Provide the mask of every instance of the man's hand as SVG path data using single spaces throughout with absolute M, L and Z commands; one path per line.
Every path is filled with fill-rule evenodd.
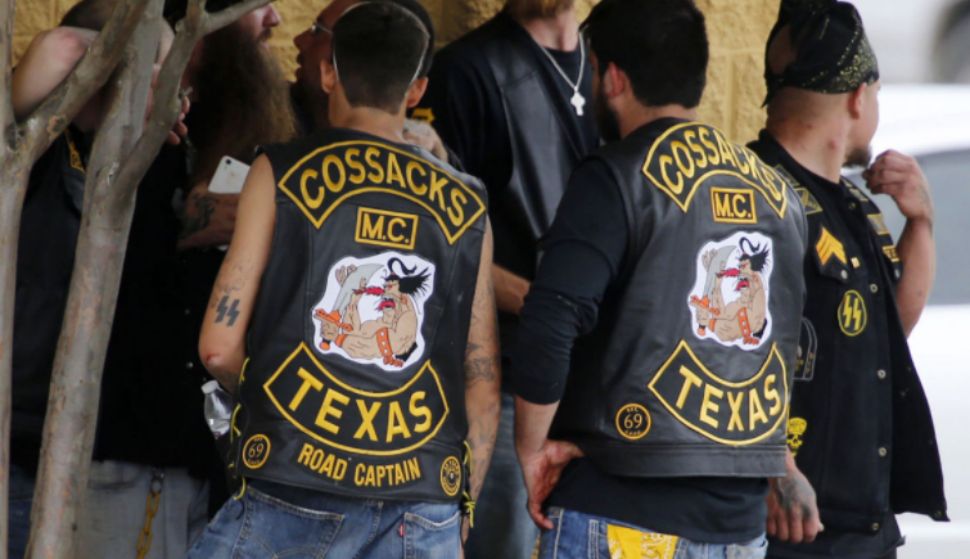
M 426 123 L 421 121 L 411 119 L 407 119 L 405 122 L 403 135 L 406 141 L 416 146 L 423 148 L 430 152 L 443 162 L 448 162 L 448 154 L 441 139 L 433 127 Z
M 520 449 L 519 457 L 527 490 L 528 500 L 527 506 L 529 514 L 537 526 L 543 529 L 553 529 L 552 521 L 543 513 L 542 505 L 557 483 L 564 468 L 571 460 L 583 456 L 582 451 L 574 444 L 566 441 L 546 440 L 537 451 L 527 454 Z
M 795 543 L 811 543 L 824 528 L 820 521 L 815 492 L 806 478 L 795 465 L 794 460 L 789 452 L 786 461 L 787 475 L 783 478 L 774 478 L 769 480 L 770 488 L 767 498 L 768 513 L 766 530 L 769 535 L 779 540 Z
M 498 309 L 502 312 L 519 315 L 524 305 L 524 300 L 531 286 L 530 282 L 501 266 L 494 264 L 492 268 L 493 281 L 495 288 L 495 296 Z
M 183 224 L 181 236 L 178 246 L 180 250 L 192 248 L 202 248 L 225 245 L 231 241 L 235 224 L 239 195 L 233 194 L 216 194 L 209 192 L 206 185 L 201 184 L 192 189 L 187 198 L 183 218 Z
M 876 194 L 887 194 L 893 198 L 902 214 L 909 220 L 925 220 L 932 223 L 934 211 L 928 183 L 916 160 L 912 157 L 890 149 L 878 156 L 873 164 L 862 175 L 871 191 Z

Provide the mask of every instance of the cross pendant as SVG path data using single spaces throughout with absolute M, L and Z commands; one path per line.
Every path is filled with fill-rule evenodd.
M 569 101 L 574 106 L 577 116 L 583 116 L 584 112 L 583 110 L 586 103 L 585 97 L 576 91 Z

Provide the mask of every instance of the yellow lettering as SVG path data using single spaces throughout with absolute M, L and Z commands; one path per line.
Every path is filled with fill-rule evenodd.
M 324 159 L 322 165 L 323 179 L 328 190 L 334 193 L 338 193 L 342 191 L 345 185 L 346 177 L 346 172 L 342 160 L 333 154 L 329 154 Z M 331 168 L 336 168 L 337 172 L 337 178 L 335 181 L 331 174 Z
M 717 143 L 721 158 L 722 165 L 728 165 L 729 160 L 731 165 L 737 167 L 737 163 L 734 159 L 733 148 L 725 139 L 721 134 L 715 131 L 714 133 L 714 137 Z
M 700 410 L 700 420 L 713 428 L 718 429 L 719 423 L 717 420 L 709 415 L 709 412 L 717 413 L 719 410 L 719 405 L 712 401 L 712 396 L 717 399 L 723 398 L 724 393 L 721 389 L 709 384 L 704 387 L 704 394 Z
M 380 151 L 374 147 L 368 147 L 365 151 L 365 160 L 371 171 L 367 176 L 368 180 L 375 184 L 383 184 L 385 177 L 384 168 L 377 159 L 380 155 Z
M 359 160 L 361 152 L 358 148 L 348 148 L 345 154 L 346 165 L 355 173 L 349 176 L 348 180 L 355 185 L 359 185 L 363 183 L 366 177 L 366 171 L 364 165 Z
M 407 237 L 396 231 L 402 230 L 406 230 L 407 225 L 407 221 L 399 217 L 392 217 L 389 221 L 387 230 L 388 232 L 388 239 L 393 242 L 400 243 L 405 241 Z
M 328 420 L 330 416 L 339 419 L 343 416 L 343 410 L 333 406 L 335 400 L 339 405 L 345 405 L 350 401 L 349 397 L 332 389 L 328 389 L 324 397 L 322 404 L 315 420 L 315 424 L 319 427 L 333 434 L 339 433 L 339 427 Z
M 768 410 L 768 414 L 771 416 L 777 416 L 782 410 L 782 403 L 780 395 L 778 391 L 775 387 L 776 375 L 770 374 L 766 376 L 764 384 L 765 388 L 765 397 L 768 402 L 772 402 Z
M 730 412 L 730 416 L 727 429 L 729 431 L 733 431 L 736 429 L 739 431 L 744 431 L 744 426 L 741 418 L 740 411 L 743 400 L 744 392 L 729 392 L 727 393 Z
M 689 179 L 693 178 L 695 171 L 695 167 L 694 162 L 687 147 L 682 143 L 678 141 L 671 141 L 671 150 L 676 164 L 681 174 L 685 176 Z
M 708 151 L 708 156 L 709 160 L 712 165 L 718 165 L 720 162 L 720 156 L 717 148 L 713 142 L 709 139 L 710 130 L 702 127 L 698 130 L 698 135 L 701 142 Z
M 365 481 L 364 477 L 361 473 L 366 471 L 366 465 L 360 462 L 355 469 L 354 476 L 354 481 L 355 485 L 359 486 L 363 486 Z
M 694 154 L 695 162 L 698 168 L 703 169 L 708 166 L 708 159 L 702 147 L 697 144 L 697 138 L 694 130 L 688 130 L 684 132 L 684 138 L 687 145 Z M 705 129 L 701 128 L 702 132 Z
M 747 198 L 741 194 L 735 194 L 731 197 L 733 198 L 732 202 L 733 212 L 735 217 L 744 218 L 748 217 L 748 213 L 744 207 L 741 207 L 747 202 Z
M 298 375 L 303 381 L 300 387 L 292 399 L 288 406 L 291 411 L 296 411 L 296 410 L 302 402 L 310 388 L 312 388 L 316 391 L 320 391 L 323 387 L 323 383 L 303 368 L 299 368 Z
M 414 176 L 417 174 L 423 178 L 427 178 L 427 172 L 424 167 L 414 160 L 409 160 L 405 167 L 405 171 L 410 188 L 414 194 L 420 197 L 427 195 L 428 187 L 427 183 L 418 183 Z
M 411 415 L 416 418 L 422 417 L 425 419 L 414 426 L 415 433 L 423 433 L 428 431 L 432 424 L 432 412 L 427 406 L 419 404 L 425 399 L 426 391 L 416 391 L 410 395 L 409 410 Z
M 729 197 L 718 192 L 715 192 L 713 197 L 715 206 L 714 211 L 716 217 L 725 217 L 730 215 L 731 210 L 728 198 Z
M 464 192 L 456 188 L 451 193 L 451 201 L 453 206 L 446 211 L 452 224 L 459 227 L 463 222 L 465 217 L 463 206 L 468 200 Z
M 756 425 L 757 421 L 768 423 L 768 418 L 765 414 L 757 389 L 752 388 L 749 392 L 749 430 L 754 430 Z
M 312 169 L 305 169 L 301 175 L 300 182 L 300 188 L 302 197 L 309 209 L 314 210 L 318 209 L 322 204 L 324 200 L 324 190 L 318 186 L 317 189 L 317 196 L 311 196 L 309 192 L 308 183 L 311 180 L 315 180 L 319 177 L 319 173 Z
M 384 220 L 384 215 L 376 215 L 366 212 L 361 216 L 362 220 L 360 236 L 365 239 L 383 240 Z
M 668 174 L 667 170 L 673 162 L 673 158 L 668 155 L 661 155 L 658 159 L 660 166 L 661 175 L 666 185 L 674 195 L 680 195 L 683 190 L 684 184 L 683 178 L 678 172 L 677 176 L 678 180 L 676 183 L 671 180 Z
M 382 405 L 380 401 L 375 401 L 372 406 L 368 406 L 364 400 L 357 399 L 356 402 L 361 418 L 361 423 L 353 436 L 356 439 L 360 439 L 366 434 L 371 441 L 378 442 L 378 436 L 373 425 L 373 421 Z
M 690 390 L 692 386 L 700 387 L 702 383 L 701 379 L 694 373 L 684 366 L 681 366 L 679 372 L 683 376 L 685 380 L 676 403 L 678 408 L 683 409 Z
M 297 462 L 304 465 L 308 465 L 309 459 L 313 452 L 314 448 L 313 446 L 307 443 L 304 443 L 298 456 Z
M 390 184 L 395 183 L 401 187 L 402 189 L 406 187 L 401 169 L 395 153 L 388 153 L 387 172 L 387 182 Z
M 395 436 L 402 436 L 406 439 L 411 437 L 411 433 L 406 424 L 400 404 L 395 401 L 390 401 L 388 409 L 388 426 L 386 438 L 386 442 L 390 444 Z
M 412 458 L 407 461 L 406 465 L 408 473 L 410 479 L 419 479 L 422 477 L 419 463 L 417 458 Z
M 442 212 L 446 210 L 443 188 L 449 183 L 447 177 L 441 178 L 432 170 L 431 177 L 431 182 L 429 199 L 434 204 L 436 197 L 438 200 L 438 205 Z

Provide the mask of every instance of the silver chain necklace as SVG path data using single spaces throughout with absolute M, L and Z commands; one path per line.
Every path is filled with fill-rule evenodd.
M 579 41 L 580 56 L 581 54 L 579 73 L 576 81 L 574 82 L 570 79 L 552 55 L 544 48 L 540 45 L 538 45 L 540 49 L 549 60 L 558 73 L 574 92 L 569 101 L 575 109 L 577 116 L 583 116 L 586 100 L 579 90 L 582 83 L 586 55 L 585 51 L 584 42 L 580 36 Z

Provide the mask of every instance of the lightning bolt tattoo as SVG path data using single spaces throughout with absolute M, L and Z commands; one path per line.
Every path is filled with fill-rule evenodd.
M 239 299 L 233 299 L 230 304 L 228 296 L 223 296 L 220 300 L 217 306 L 217 315 L 214 323 L 220 323 L 228 317 L 227 326 L 234 326 L 239 314 L 238 306 L 240 301 Z

